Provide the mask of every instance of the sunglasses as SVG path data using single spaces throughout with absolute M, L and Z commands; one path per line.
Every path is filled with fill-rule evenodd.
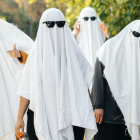
M 92 22 L 93 21 L 98 17 L 93 17 L 95 16 L 91 17 L 85 17 L 83 19 L 86 21 L 90 20 L 88 19 L 90 18 Z
M 45 21 L 47 22 L 43 22 L 43 25 L 45 23 L 46 24 L 48 28 L 53 28 L 55 24 L 56 23 L 59 28 L 65 27 L 64 26 L 66 21 L 55 21 L 57 22 L 51 21 Z
M 140 33 L 135 31 L 133 31 L 130 29 L 132 33 L 135 37 L 140 37 Z

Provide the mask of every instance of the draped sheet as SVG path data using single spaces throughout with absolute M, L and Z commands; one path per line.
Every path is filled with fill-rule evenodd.
M 57 9 L 51 8 L 53 9 L 46 10 L 42 15 L 40 22 L 36 40 L 32 50 L 29 55 L 19 86 L 18 93 L 21 96 L 29 100 L 30 100 L 30 108 L 34 113 L 34 122 L 36 134 L 39 140 L 74 140 L 73 125 L 81 127 L 86 128 L 87 140 L 91 140 L 96 133 L 97 129 L 93 110 L 92 106 L 88 92 L 88 88 L 93 77 L 93 69 L 83 55 L 79 47 L 68 26 L 66 22 L 63 28 L 58 28 L 56 24 L 53 28 L 49 28 L 42 22 L 49 21 L 65 21 L 64 15 Z
M 24 65 L 20 63 L 17 59 L 18 58 L 11 58 L 7 52 L 8 51 L 13 49 L 14 44 L 17 44 L 17 49 L 23 51 L 27 53 L 29 53 L 30 50 L 33 44 L 33 41 L 25 34 L 17 28 L 12 25 L 1 19 L 0 20 L 0 140 L 6 140 L 4 139 L 9 137 L 8 136 L 4 136 L 9 133 L 11 135 L 15 133 L 11 133 L 14 131 L 14 127 L 16 122 L 18 108 L 19 100 L 19 96 L 16 94 L 19 82 L 22 72 Z M 14 134 L 13 137 L 15 137 Z
M 123 114 L 130 136 L 132 136 L 132 140 L 139 140 L 140 138 L 140 100 L 139 102 L 140 96 L 140 38 L 135 37 L 130 30 L 135 31 L 140 33 L 140 20 L 136 20 L 131 23 L 124 28 L 119 34 L 106 42 L 100 49 L 96 54 L 99 59 L 103 64 L 105 66 L 104 73 L 105 77 L 108 82 L 110 88 L 115 99 Z
M 101 46 L 102 46 L 105 41 L 106 37 L 104 33 L 102 31 L 100 27 L 101 22 L 102 23 L 100 18 L 98 16 L 96 12 L 93 8 L 89 7 L 85 8 L 81 11 L 78 21 L 81 21 L 81 25 L 80 32 L 77 36 L 78 37 L 76 37 L 80 47 L 81 47 L 83 53 L 93 68 L 94 68 L 95 63 L 96 59 L 96 53 Z M 86 21 L 82 18 L 87 17 L 93 17 L 93 16 L 96 17 L 95 21 L 91 21 L 91 19 L 89 18 L 88 21 Z

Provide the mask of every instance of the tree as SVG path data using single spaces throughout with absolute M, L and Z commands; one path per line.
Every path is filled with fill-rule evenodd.
M 110 32 L 112 35 L 116 35 L 123 28 L 129 23 L 132 21 L 140 18 L 140 7 L 139 0 L 88 0 L 0 0 L 0 17 L 1 17 L 7 20 L 8 22 L 16 24 L 17 26 L 27 34 L 34 39 L 36 35 L 39 23 L 40 18 L 42 14 L 46 9 L 54 7 L 60 9 L 64 14 L 66 18 L 66 20 L 68 24 L 73 31 L 74 22 L 77 20 L 81 10 L 86 7 L 93 7 L 103 22 L 104 22 L 109 26 Z
M 24 9 L 18 8 L 20 7 L 18 2 L 17 4 L 15 1 L 16 0 L 0 0 L 0 16 L 3 17 L 4 17 L 4 19 L 10 23 L 13 23 L 19 27 L 17 28 L 19 28 L 24 31 L 24 32 L 28 34 L 28 20 L 26 15 Z
M 65 0 L 68 6 L 68 9 L 66 13 L 66 19 L 71 29 L 73 29 L 74 23 L 77 20 L 81 10 L 85 7 L 93 7 L 96 11 L 99 16 L 103 22 L 104 22 L 109 26 L 110 32 L 112 35 L 116 35 L 119 32 L 129 23 L 134 20 L 139 19 L 140 19 L 140 7 L 139 0 L 132 0 L 134 1 L 128 0 L 74 0 L 68 1 L 70 0 Z

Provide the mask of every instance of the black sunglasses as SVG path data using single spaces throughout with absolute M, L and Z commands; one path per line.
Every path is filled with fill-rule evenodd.
M 53 28 L 55 24 L 56 23 L 59 28 L 65 27 L 64 26 L 66 21 L 55 21 L 57 22 L 53 21 L 45 21 L 47 22 L 43 22 L 43 25 L 45 23 L 46 24 L 48 28 Z
M 135 31 L 133 31 L 130 29 L 132 33 L 135 37 L 140 37 L 140 33 Z
M 90 18 L 92 22 L 93 21 L 98 17 L 93 17 L 95 16 L 92 17 L 85 17 L 83 18 L 85 21 L 89 21 L 87 20 Z

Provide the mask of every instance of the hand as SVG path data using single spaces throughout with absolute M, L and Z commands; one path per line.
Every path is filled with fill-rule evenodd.
M 104 110 L 102 109 L 95 109 L 94 113 L 95 115 L 96 123 L 97 123 L 101 124 L 103 120 L 103 118 Z
M 9 54 L 12 58 L 16 58 L 21 57 L 21 56 L 20 52 L 16 49 L 16 43 L 14 46 L 14 49 L 7 52 L 8 54 L 9 52 Z
M 79 34 L 80 30 L 80 25 L 81 21 L 77 21 L 74 26 L 74 36 L 77 36 Z M 76 27 L 79 26 L 79 28 Z
M 20 128 L 24 134 L 24 122 L 22 118 L 20 119 L 18 119 L 15 126 L 15 135 L 20 139 L 22 139 L 19 133 L 20 133 Z
M 100 26 L 100 27 L 105 35 L 106 35 L 107 38 L 109 38 L 109 31 L 108 27 L 105 23 L 101 23 Z

